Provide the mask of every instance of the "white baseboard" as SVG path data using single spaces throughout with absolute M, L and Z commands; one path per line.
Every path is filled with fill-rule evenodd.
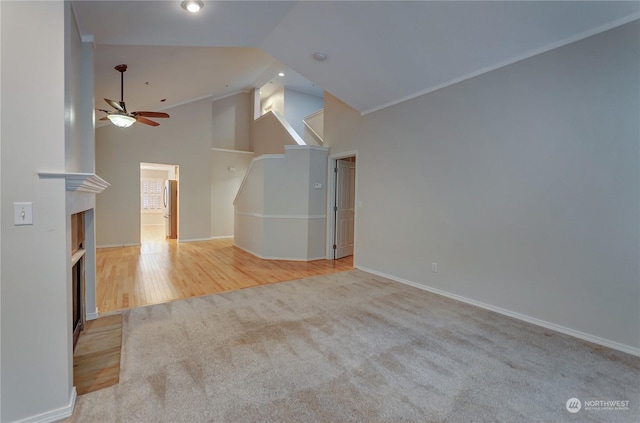
M 95 312 L 87 312 L 86 315 L 86 320 L 94 320 L 98 318 L 98 309 L 96 306 Z
M 129 244 L 111 244 L 101 245 L 97 245 L 96 248 L 118 248 L 135 246 L 139 246 L 142 244 L 138 243 L 133 243 Z
M 212 240 L 225 239 L 233 239 L 234 237 L 233 235 L 230 235 L 226 236 L 215 236 L 211 237 Z
M 580 339 L 600 345 L 636 356 L 640 357 L 640 349 L 586 333 L 562 326 L 536 318 L 499 307 L 488 304 L 442 290 L 434 288 L 361 266 L 357 266 L 353 265 L 360 270 L 376 275 L 420 289 L 433 293 L 504 315 L 574 337 Z
M 14 423 L 47 423 L 56 422 L 71 416 L 73 413 L 77 396 L 76 388 L 73 386 L 70 396 L 69 404 L 60 408 L 43 413 L 20 420 L 19 420 Z
M 187 239 L 178 239 L 178 242 L 181 243 L 190 242 L 194 242 L 209 241 L 213 239 L 212 237 L 208 237 L 208 238 Z

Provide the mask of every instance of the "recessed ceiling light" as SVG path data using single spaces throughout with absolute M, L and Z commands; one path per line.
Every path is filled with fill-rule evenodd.
M 204 5 L 203 1 L 199 0 L 186 0 L 182 1 L 181 6 L 183 9 L 188 11 L 192 13 L 196 13 L 200 11 L 204 6 Z
M 284 77 L 286 75 L 282 72 L 281 71 L 278 75 L 281 77 Z

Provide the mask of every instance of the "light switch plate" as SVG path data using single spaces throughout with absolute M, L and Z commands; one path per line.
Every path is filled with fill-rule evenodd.
M 31 202 L 14 202 L 14 225 L 33 225 L 33 208 Z
M 315 187 L 316 189 L 320 189 L 322 188 L 322 184 L 320 183 L 315 183 Z

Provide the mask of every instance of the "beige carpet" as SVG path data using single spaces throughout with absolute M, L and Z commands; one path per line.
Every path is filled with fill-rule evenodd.
M 124 311 L 122 366 L 120 384 L 79 397 L 71 422 L 562 422 L 637 422 L 640 414 L 640 359 L 358 271 L 339 273 Z M 574 396 L 582 400 L 629 400 L 629 410 L 582 410 L 574 414 L 567 412 L 566 401 Z
M 119 379 L 122 332 L 122 315 L 113 315 L 86 322 L 84 331 L 80 335 L 74 353 L 73 361 L 74 367 L 74 385 L 79 395 L 99 390 L 118 383 Z

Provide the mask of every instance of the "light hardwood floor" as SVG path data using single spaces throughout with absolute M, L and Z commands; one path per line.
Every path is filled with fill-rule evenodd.
M 119 383 L 122 330 L 122 316 L 118 314 L 88 321 L 79 339 L 73 355 L 74 377 L 74 384 L 78 395 L 98 390 Z
M 320 260 L 309 262 L 262 260 L 234 246 L 232 239 L 182 243 L 163 239 L 163 227 L 144 228 L 141 246 L 97 249 L 97 304 L 100 313 L 153 304 L 279 282 L 289 281 L 312 276 L 350 270 L 353 266 L 353 257 L 336 260 Z

